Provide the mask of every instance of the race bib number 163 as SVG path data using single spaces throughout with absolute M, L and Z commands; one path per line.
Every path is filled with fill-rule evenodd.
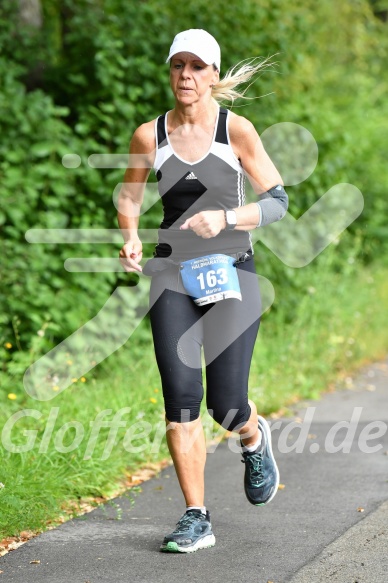
M 219 301 L 223 299 L 232 298 L 242 300 L 237 270 L 234 264 L 236 259 L 223 254 L 214 254 L 189 260 L 181 263 L 181 274 L 184 287 L 196 304 L 202 305 Z

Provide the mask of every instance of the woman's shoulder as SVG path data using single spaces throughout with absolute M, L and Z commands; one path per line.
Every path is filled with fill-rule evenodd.
M 228 126 L 230 143 L 236 155 L 240 159 L 247 154 L 246 153 L 254 150 L 260 140 L 259 136 L 253 124 L 247 118 L 238 115 L 233 112 L 229 112 L 229 121 Z
M 131 141 L 131 151 L 139 153 L 151 153 L 155 148 L 155 126 L 156 118 L 150 121 L 142 124 L 137 128 L 133 134 Z
M 247 137 L 247 134 L 257 133 L 253 124 L 248 119 L 233 112 L 229 110 L 229 119 L 228 123 L 229 133 L 231 139 L 243 139 Z

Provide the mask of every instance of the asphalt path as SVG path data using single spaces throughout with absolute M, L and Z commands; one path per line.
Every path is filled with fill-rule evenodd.
M 272 437 L 279 468 L 282 488 L 266 507 L 253 507 L 246 501 L 243 489 L 244 466 L 226 441 L 220 444 L 208 455 L 206 473 L 206 502 L 210 511 L 216 540 L 215 547 L 190 554 L 170 554 L 158 552 L 163 535 L 170 532 L 185 509 L 173 467 L 165 468 L 158 477 L 142 483 L 142 491 L 135 495 L 122 496 L 115 499 L 121 510 L 121 519 L 114 506 L 108 504 L 40 535 L 0 559 L 0 581 L 23 583 L 150 583 L 193 582 L 231 583 L 238 580 L 259 583 L 387 583 L 388 573 L 388 360 L 363 367 L 352 381 L 346 381 L 352 388 L 342 388 L 324 395 L 321 400 L 299 404 L 292 417 L 271 420 Z

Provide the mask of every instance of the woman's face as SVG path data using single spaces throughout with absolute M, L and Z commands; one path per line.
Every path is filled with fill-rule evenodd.
M 176 53 L 171 59 L 170 70 L 170 84 L 176 100 L 187 104 L 191 104 L 205 98 L 209 98 L 211 94 L 211 86 L 217 83 L 219 79 L 219 72 L 214 70 L 213 65 L 207 65 L 194 54 L 186 52 Z

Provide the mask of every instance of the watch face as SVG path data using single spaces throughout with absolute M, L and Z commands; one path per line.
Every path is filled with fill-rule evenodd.
M 226 214 L 226 218 L 228 225 L 235 226 L 237 223 L 237 219 L 236 212 L 234 211 L 227 211 Z

